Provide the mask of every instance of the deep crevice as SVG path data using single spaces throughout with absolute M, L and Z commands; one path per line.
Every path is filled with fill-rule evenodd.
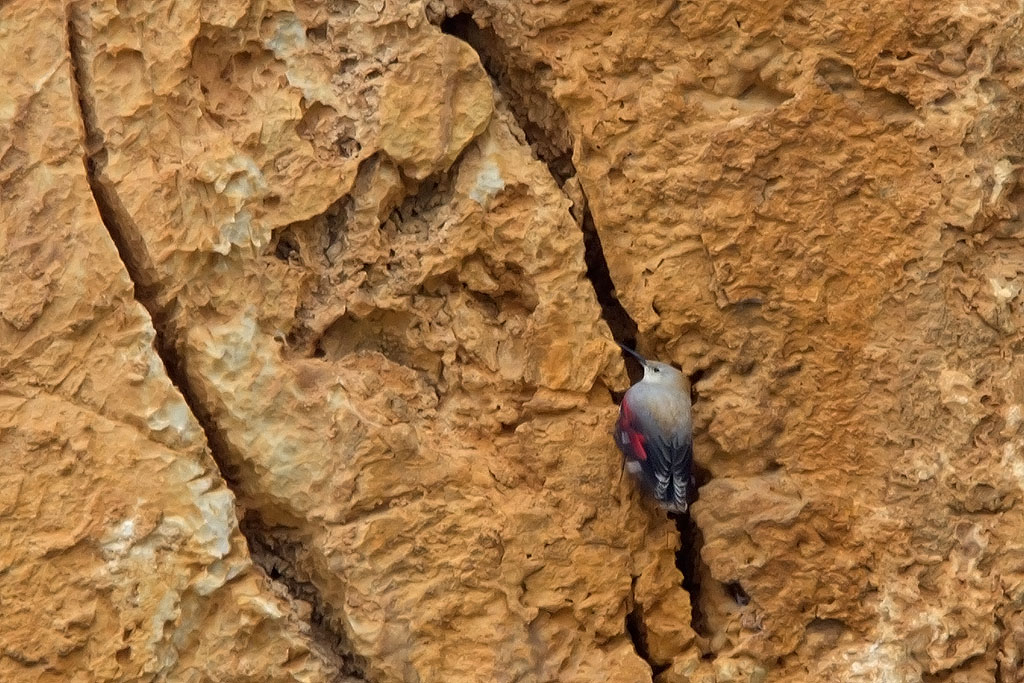
M 572 162 L 571 145 L 564 114 L 558 104 L 545 93 L 533 90 L 521 96 L 519 84 L 513 85 L 511 81 L 515 68 L 501 54 L 508 49 L 493 30 L 479 27 L 469 13 L 463 12 L 447 18 L 441 22 L 441 30 L 464 41 L 477 52 L 485 69 L 509 106 L 518 126 L 526 137 L 526 141 L 539 160 L 543 161 L 560 186 L 576 175 L 576 170 Z M 589 208 L 584 191 L 580 188 L 583 206 L 576 207 L 583 236 L 586 275 L 593 287 L 605 320 L 616 342 L 635 348 L 638 336 L 638 326 L 618 299 L 598 231 Z M 531 104 L 553 114 L 561 130 L 557 134 L 551 130 L 552 126 L 534 120 L 531 116 Z M 545 103 L 542 107 L 535 100 L 544 97 Z
M 543 89 L 544 76 L 552 71 L 547 64 L 530 59 L 521 53 L 516 53 L 522 62 L 529 62 L 525 67 L 508 58 L 514 51 L 492 29 L 479 26 L 468 12 L 462 12 L 444 19 L 439 26 L 443 32 L 464 41 L 477 53 L 484 68 L 507 103 L 535 156 L 545 163 L 560 187 L 575 174 L 572 158 L 572 144 L 565 115 L 561 108 Z
M 670 667 L 666 664 L 660 665 L 651 660 L 647 639 L 645 623 L 643 617 L 643 608 L 635 599 L 635 590 L 637 577 L 633 577 L 630 592 L 632 603 L 632 609 L 626 614 L 625 623 L 625 629 L 631 640 L 638 655 L 649 664 L 652 671 L 652 680 Z
M 311 611 L 309 622 L 314 641 L 326 645 L 340 660 L 339 681 L 366 680 L 367 663 L 365 658 L 355 655 L 349 646 L 342 627 L 334 624 L 320 593 L 309 577 L 303 575 L 298 557 L 302 549 L 300 543 L 287 539 L 287 530 L 277 531 L 267 527 L 257 513 L 250 511 L 239 520 L 239 527 L 245 537 L 249 540 L 252 559 L 271 579 L 284 587 L 290 597 L 302 600 L 310 605 Z
M 604 253 L 603 247 L 590 210 L 586 207 L 583 213 L 582 229 L 584 245 L 584 255 L 586 266 L 586 275 L 594 288 L 595 294 L 602 311 L 602 316 L 607 324 L 615 341 L 635 349 L 639 334 L 637 325 L 618 298 Z M 623 359 L 629 358 L 628 354 L 623 353 Z
M 558 104 L 533 80 L 515 77 L 517 67 L 505 56 L 510 50 L 492 29 L 479 27 L 468 12 L 462 12 L 441 21 L 441 30 L 464 41 L 477 52 L 486 71 L 505 100 L 536 157 L 545 163 L 564 192 L 568 180 L 577 175 L 572 159 L 572 147 L 565 115 Z M 575 206 L 574 210 L 583 235 L 586 276 L 592 285 L 604 319 L 615 341 L 635 349 L 639 338 L 638 326 L 618 298 L 599 234 L 583 188 L 579 186 L 583 206 Z M 680 515 L 670 514 L 680 534 L 681 544 L 676 556 L 676 565 L 683 575 L 683 587 L 690 596 L 691 610 L 690 625 L 698 635 L 709 636 L 709 629 L 700 605 L 702 562 L 699 554 L 704 538 L 689 513 Z M 636 603 L 627 615 L 625 627 L 638 655 L 649 663 L 655 676 L 666 668 L 651 661 L 646 643 L 642 608 Z M 696 484 L 690 506 L 698 499 L 699 489 L 709 480 L 709 472 L 695 465 L 694 476 Z M 554 114 L 555 125 L 551 125 L 551 118 L 537 122 L 530 114 L 538 109 Z M 631 369 L 629 353 L 622 352 L 631 379 L 636 380 L 638 368 Z M 691 374 L 691 386 L 703 376 L 703 370 Z M 538 70 L 550 69 L 545 64 L 533 65 Z M 614 401 L 621 401 L 621 394 L 613 393 Z M 547 101 L 539 105 L 536 100 L 540 96 Z M 691 398 L 698 399 L 695 389 Z
M 703 534 L 689 513 L 669 515 L 674 521 L 680 536 L 681 543 L 676 555 L 676 566 L 683 575 L 683 587 L 689 595 L 691 612 L 690 617 L 691 626 L 697 635 L 707 638 L 712 634 L 700 603 L 702 576 L 707 572 L 699 551 L 703 545 Z M 693 478 L 696 484 L 690 504 L 690 508 L 699 498 L 699 490 L 710 478 L 710 472 L 694 463 L 693 470 Z
M 170 339 L 173 335 L 167 333 L 171 311 L 160 307 L 156 300 L 156 285 L 140 255 L 145 252 L 138 231 L 125 227 L 121 218 L 126 212 L 115 193 L 104 185 L 99 176 L 106 159 L 104 141 L 93 108 L 86 98 L 82 82 L 85 65 L 82 57 L 83 41 L 75 26 L 77 7 L 74 3 L 68 5 L 66 18 L 67 44 L 71 70 L 71 84 L 85 133 L 83 164 L 88 184 L 102 222 L 133 285 L 133 297 L 150 315 L 155 333 L 154 350 L 161 359 L 168 377 L 203 430 L 211 456 L 227 486 L 239 501 L 237 478 L 228 458 L 226 438 L 191 386 L 182 360 Z M 291 599 L 302 600 L 312 605 L 313 617 L 309 623 L 311 638 L 332 659 L 339 672 L 337 680 L 342 681 L 347 676 L 363 676 L 351 652 L 344 647 L 345 637 L 329 627 L 323 616 L 322 601 L 311 583 L 301 590 L 298 584 L 281 579 L 277 584 L 283 586 Z M 266 568 L 255 559 L 268 555 L 262 550 L 271 546 L 262 538 L 248 535 L 240 521 L 239 528 L 256 567 Z M 240 520 L 245 519 L 238 508 L 235 513 Z
M 135 300 L 145 308 L 151 317 L 155 333 L 154 349 L 163 363 L 169 378 L 181 395 L 203 430 L 214 460 L 230 487 L 235 481 L 228 473 L 227 458 L 223 457 L 224 440 L 211 417 L 196 398 L 176 350 L 168 340 L 167 331 L 169 312 L 157 306 L 152 279 L 145 274 L 147 269 L 139 257 L 140 249 L 138 236 L 125 229 L 118 215 L 117 199 L 99 179 L 100 166 L 105 162 L 106 153 L 93 110 L 84 97 L 80 79 L 82 71 L 81 40 L 74 25 L 72 4 L 69 8 L 67 27 L 73 86 L 86 134 L 86 148 L 83 160 L 87 180 L 100 217 L 132 282 Z

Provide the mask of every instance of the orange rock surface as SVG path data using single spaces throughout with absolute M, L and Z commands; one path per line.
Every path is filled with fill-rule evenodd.
M 132 297 L 132 285 L 93 200 L 83 160 L 83 126 L 75 95 L 64 8 L 37 3 L 9 3 L 0 10 L 0 54 L 25 58 L 0 65 L 5 91 L 0 109 L 0 378 L 0 681 L 256 680 L 269 681 L 324 681 L 334 677 L 342 663 L 311 629 L 308 608 L 274 587 L 251 561 L 238 525 L 234 501 L 208 452 L 203 431 L 167 375 L 153 346 L 154 330 L 147 313 Z
M 1022 11 L 1011 3 L 611 2 L 522 3 L 501 0 L 163 3 L 10 1 L 0 10 L 0 308 L 0 679 L 16 681 L 721 681 L 1019 681 L 1024 674 L 1024 583 L 1021 322 Z M 681 366 L 693 378 L 700 501 L 678 527 L 623 478 L 611 436 L 615 395 L 628 382 L 614 338 Z

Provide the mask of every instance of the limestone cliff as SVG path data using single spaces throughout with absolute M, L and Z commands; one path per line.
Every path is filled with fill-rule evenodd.
M 15 681 L 820 681 L 1024 681 L 1024 584 L 1021 323 L 1023 10 L 1012 3 L 690 2 L 427 0 L 156 2 L 8 0 L 0 11 L 0 379 L 0 679 Z M 691 520 L 670 520 L 623 479 L 610 431 L 626 376 L 615 339 L 681 366 L 695 382 L 696 451 L 702 487 Z

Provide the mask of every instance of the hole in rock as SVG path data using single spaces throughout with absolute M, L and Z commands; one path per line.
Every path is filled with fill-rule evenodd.
M 727 592 L 736 603 L 741 606 L 745 606 L 749 604 L 750 600 L 749 596 L 738 581 L 733 581 L 726 584 L 725 587 Z

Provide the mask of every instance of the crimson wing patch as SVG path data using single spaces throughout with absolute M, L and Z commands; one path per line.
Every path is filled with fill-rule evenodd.
M 692 486 L 692 440 L 689 434 L 662 435 L 651 425 L 644 424 L 624 400 L 621 405 L 619 418 L 616 424 L 615 435 L 617 446 L 627 458 L 639 463 L 643 481 L 652 494 L 664 505 L 670 509 L 681 512 L 687 509 Z
M 644 461 L 648 458 L 645 448 L 645 438 L 634 421 L 632 413 L 624 401 L 620 408 L 620 415 L 616 425 L 615 435 L 617 444 L 624 455 L 639 461 Z

